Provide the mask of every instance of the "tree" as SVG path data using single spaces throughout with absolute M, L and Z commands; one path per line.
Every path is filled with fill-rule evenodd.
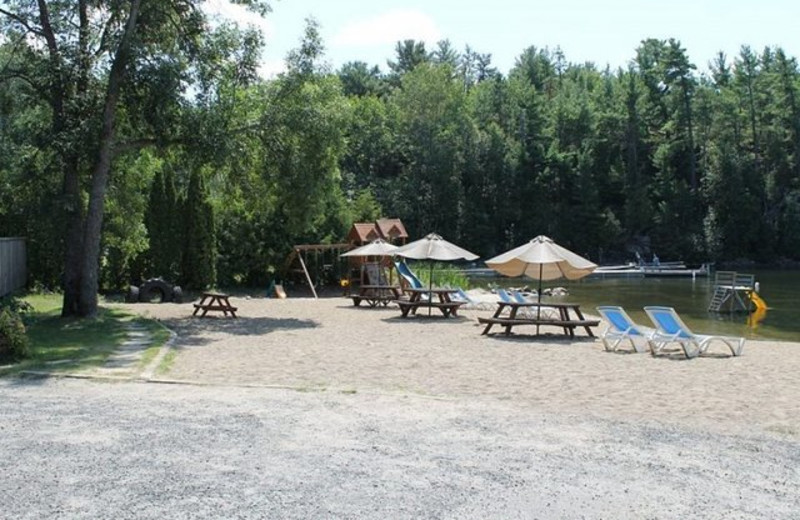
M 397 79 L 404 74 L 410 72 L 419 65 L 431 61 L 431 55 L 426 51 L 424 42 L 409 39 L 402 42 L 397 42 L 395 49 L 397 61 L 387 61 L 390 70 Z
M 401 130 L 404 141 L 404 152 L 409 159 L 404 166 L 399 192 L 400 200 L 394 207 L 401 206 L 403 214 L 408 215 L 406 224 L 410 233 L 418 234 L 435 231 L 454 240 L 460 238 L 463 209 L 463 185 L 461 180 L 466 152 L 472 146 L 473 129 L 464 110 L 465 104 L 463 89 L 453 78 L 449 68 L 427 64 L 418 66 L 403 77 L 401 89 L 396 92 L 391 100 L 401 118 Z
M 197 58 L 197 40 L 205 31 L 204 17 L 197 0 L 168 0 L 157 2 L 139 0 L 117 1 L 99 1 L 79 0 L 70 3 L 40 0 L 17 0 L 4 3 L 0 13 L 3 17 L 3 32 L 14 40 L 24 56 L 14 74 L 24 78 L 38 89 L 51 110 L 51 141 L 54 153 L 52 166 L 63 174 L 64 220 L 67 224 L 65 246 L 63 315 L 92 316 L 96 315 L 102 225 L 110 174 L 115 157 L 129 146 L 118 141 L 120 107 L 127 87 L 142 88 L 129 82 L 131 75 L 154 68 L 159 72 L 169 71 L 176 62 L 184 65 Z M 267 3 L 259 0 L 236 0 L 263 13 L 268 9 Z M 157 80 L 165 76 L 156 73 L 149 78 Z
M 184 227 L 182 215 L 179 209 L 179 200 L 176 194 L 174 175 L 171 165 L 168 164 L 157 170 L 151 186 L 145 222 L 148 231 L 149 243 L 150 271 L 151 275 L 163 277 L 165 280 L 174 281 L 178 279 L 182 252 L 181 239 Z
M 213 287 L 216 283 L 216 265 L 217 261 L 216 238 L 216 232 L 213 208 L 210 202 L 204 178 L 206 173 L 195 169 L 191 174 L 187 193 L 183 205 L 183 209 L 185 225 L 182 237 L 184 246 L 183 259 L 182 282 L 186 288 L 199 290 Z
M 454 49 L 450 40 L 444 39 L 437 42 L 437 48 L 431 53 L 430 58 L 432 62 L 441 65 L 449 66 L 454 72 L 458 66 L 459 56 L 458 52 Z
M 374 65 L 371 69 L 365 62 L 357 61 L 345 63 L 339 70 L 338 76 L 342 84 L 344 94 L 350 96 L 365 96 L 369 95 L 380 96 L 386 94 L 387 87 L 378 67 Z

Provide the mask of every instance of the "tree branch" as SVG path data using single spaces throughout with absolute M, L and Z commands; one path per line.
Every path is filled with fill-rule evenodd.
M 29 32 L 36 34 L 40 36 L 44 36 L 42 30 L 35 28 L 30 25 L 26 19 L 16 14 L 4 9 L 0 8 L 0 13 L 15 21 L 21 25 Z
M 56 62 L 60 53 L 50 21 L 48 6 L 44 0 L 38 0 L 40 15 L 40 21 L 42 28 L 42 35 L 45 39 L 52 58 Z
M 22 71 L 10 69 L 7 67 L 0 71 L 0 84 L 12 79 L 19 79 L 30 85 L 34 90 L 41 94 L 46 90 L 43 85 L 35 81 L 30 77 L 23 73 Z M 49 100 L 44 95 L 45 99 Z

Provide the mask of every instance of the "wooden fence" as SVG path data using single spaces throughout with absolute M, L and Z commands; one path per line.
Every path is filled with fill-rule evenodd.
M 24 238 L 0 238 L 0 298 L 12 292 L 25 286 L 27 277 L 26 264 L 26 246 Z

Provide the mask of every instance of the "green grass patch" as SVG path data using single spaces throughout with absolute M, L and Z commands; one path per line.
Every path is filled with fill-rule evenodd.
M 467 276 L 462 273 L 462 268 L 458 267 L 453 264 L 436 262 L 432 263 L 423 261 L 414 262 L 412 268 L 414 272 L 426 287 L 430 285 L 431 271 L 431 267 L 433 267 L 432 275 L 434 287 L 447 287 L 467 289 L 470 287 L 470 282 Z
M 62 301 L 62 296 L 58 294 L 36 294 L 23 297 L 24 300 L 32 305 L 33 310 L 25 315 L 24 319 L 31 348 L 31 356 L 15 364 L 0 370 L 0 375 L 7 375 L 26 370 L 72 371 L 101 365 L 126 339 L 129 326 L 135 321 L 140 323 L 150 331 L 159 346 L 169 337 L 169 333 L 158 323 L 138 318 L 119 309 L 100 307 L 96 319 L 61 318 L 60 314 Z
M 162 347 L 170 337 L 170 333 L 168 329 L 158 321 L 138 318 L 135 321 L 138 325 L 143 327 L 151 334 L 151 344 L 143 353 L 139 363 L 139 368 L 142 369 L 148 366 L 156 356 Z
M 173 364 L 178 353 L 176 349 L 172 348 L 167 353 L 162 360 L 158 367 L 156 368 L 155 373 L 159 375 L 163 375 L 167 373 L 171 370 Z

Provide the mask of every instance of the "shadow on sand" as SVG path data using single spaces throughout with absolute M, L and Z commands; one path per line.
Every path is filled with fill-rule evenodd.
M 165 325 L 177 333 L 176 345 L 180 347 L 191 346 L 198 346 L 210 343 L 217 340 L 207 337 L 208 332 L 218 332 L 226 334 L 241 336 L 259 336 L 283 330 L 293 330 L 310 329 L 319 327 L 319 323 L 313 320 L 290 318 L 250 317 L 229 318 L 225 317 L 208 316 L 203 318 L 189 317 L 164 321 Z

